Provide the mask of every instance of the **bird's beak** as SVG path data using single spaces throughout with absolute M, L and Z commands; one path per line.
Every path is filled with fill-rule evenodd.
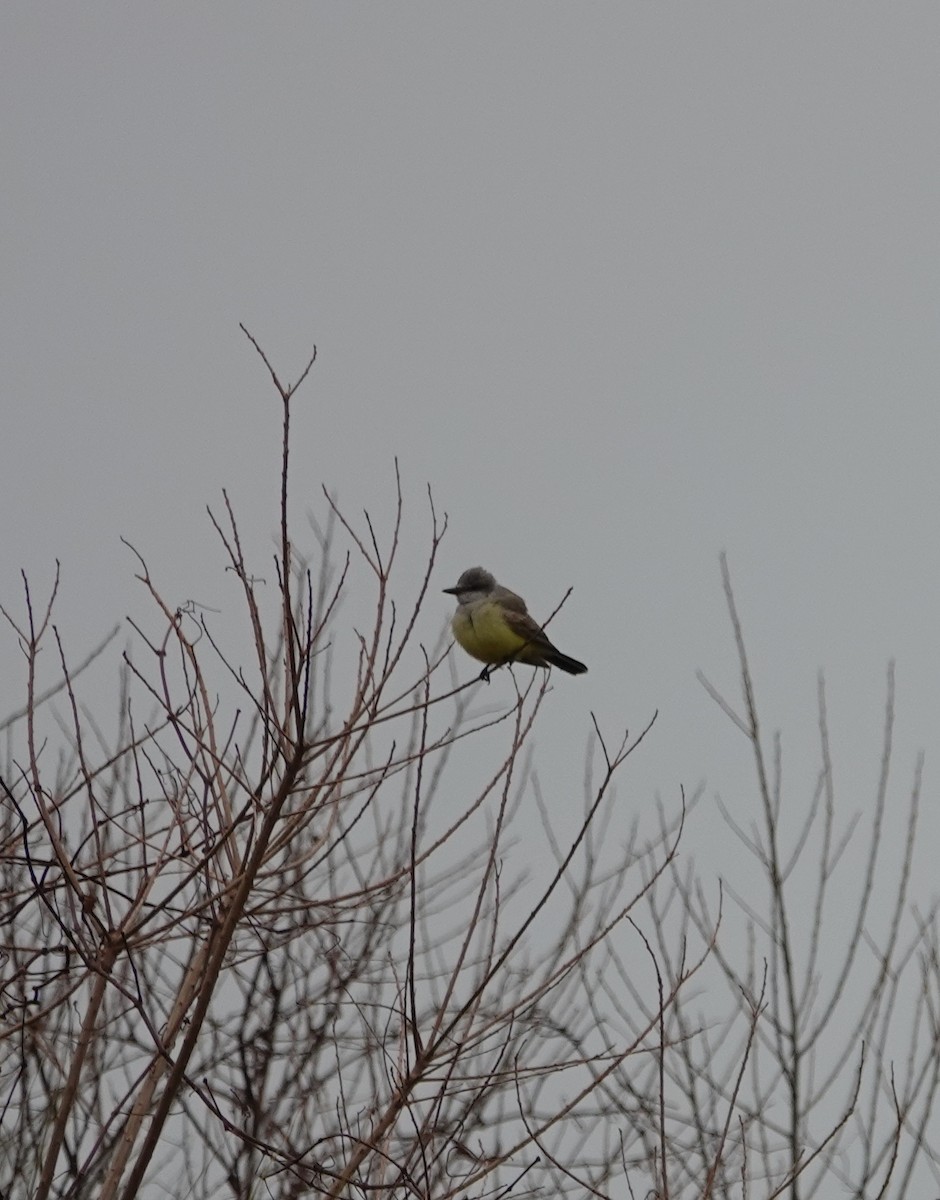
M 450 587 L 448 588 L 442 589 L 443 593 L 455 595 L 458 594 L 459 589 L 456 587 Z

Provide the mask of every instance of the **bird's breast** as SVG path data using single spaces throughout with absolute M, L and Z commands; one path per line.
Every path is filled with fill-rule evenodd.
M 525 639 L 513 631 L 506 622 L 499 605 L 489 602 L 466 609 L 458 609 L 452 620 L 452 628 L 455 638 L 464 650 L 481 661 L 489 663 L 499 662 L 511 656 L 526 644 Z

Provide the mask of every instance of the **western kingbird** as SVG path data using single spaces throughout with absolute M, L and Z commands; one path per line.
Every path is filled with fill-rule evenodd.
M 457 597 L 458 605 L 452 621 L 452 630 L 456 640 L 467 653 L 488 665 L 480 677 L 488 681 L 491 667 L 516 662 L 545 668 L 556 666 L 570 674 L 581 674 L 588 670 L 586 665 L 560 652 L 551 642 L 544 631 L 529 614 L 524 600 L 508 589 L 497 584 L 492 574 L 479 566 L 463 571 L 456 586 L 442 590 Z

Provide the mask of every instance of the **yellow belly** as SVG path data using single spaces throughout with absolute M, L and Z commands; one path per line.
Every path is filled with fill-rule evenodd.
M 465 651 L 480 661 L 491 664 L 504 662 L 512 657 L 527 644 L 525 639 L 516 633 L 507 625 L 497 604 L 489 603 L 476 606 L 471 613 L 458 610 L 452 621 L 452 630 L 455 638 Z

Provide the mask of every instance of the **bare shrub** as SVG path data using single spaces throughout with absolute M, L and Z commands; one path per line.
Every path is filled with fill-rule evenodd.
M 766 763 L 743 640 L 727 584 L 745 687 L 745 717 L 733 716 L 754 750 L 764 821 L 761 835 L 741 833 L 771 882 L 766 915 L 744 902 L 750 937 L 743 957 L 720 938 L 721 918 L 679 847 L 686 807 L 681 796 L 652 833 L 610 836 L 616 780 L 650 728 L 609 743 L 596 724 L 589 734 L 581 822 L 566 842 L 557 837 L 529 749 L 551 678 L 517 668 L 512 702 L 476 715 L 477 678 L 458 686 L 446 642 L 426 651 L 415 634 L 446 525 L 428 495 L 424 573 L 403 587 L 398 566 L 407 523 L 399 482 L 390 537 L 383 544 L 368 516 L 354 522 L 327 494 L 311 557 L 298 550 L 288 519 L 291 406 L 315 359 L 290 388 L 251 339 L 283 404 L 279 533 L 272 589 L 256 574 L 228 497 L 212 519 L 240 595 L 240 629 L 192 604 L 173 604 L 134 550 L 151 615 L 131 622 L 133 640 L 122 661 L 118 727 L 110 737 L 81 699 L 81 672 L 109 643 L 72 668 L 53 618 L 57 587 L 42 601 L 24 578 L 22 606 L 2 610 L 26 661 L 26 701 L 6 722 L 9 750 L 1 775 L 2 965 L 0 1192 L 4 1197 L 267 1196 L 499 1196 L 509 1194 L 683 1197 L 822 1194 L 832 1180 L 866 1198 L 899 1177 L 904 1195 L 916 1161 L 933 1156 L 927 1126 L 937 1086 L 937 949 L 932 912 L 904 934 L 910 855 L 860 994 L 851 971 L 873 947 L 866 927 L 879 817 L 853 931 L 836 971 L 819 961 L 827 889 L 841 852 L 826 769 L 796 846 L 782 847 L 774 769 Z M 801 854 L 819 854 L 809 940 L 794 936 L 787 882 Z M 921 973 L 901 1086 L 889 1067 L 889 1034 L 909 968 Z M 529 861 L 522 801 L 538 803 L 555 862 L 540 871 Z M 371 595 L 371 626 L 351 636 L 341 605 Z M 487 766 L 484 784 L 469 790 L 459 757 L 470 746 Z M 848 1022 L 842 1009 L 862 997 Z

